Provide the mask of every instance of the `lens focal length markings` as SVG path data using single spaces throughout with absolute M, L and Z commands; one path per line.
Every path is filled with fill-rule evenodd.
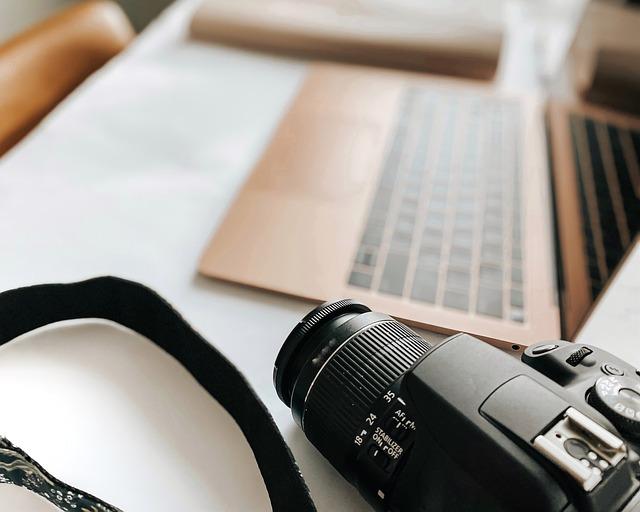
M 383 501 L 389 496 L 388 492 L 392 487 L 399 468 L 403 465 L 404 458 L 411 449 L 417 429 L 415 417 L 399 394 L 403 377 L 400 377 L 391 387 L 374 405 L 367 419 L 375 416 L 376 420 L 371 426 L 366 419 L 354 443 L 358 451 L 356 459 L 359 474 L 366 475 L 367 485 L 360 488 L 362 492 L 368 495 L 369 501 Z
M 299 335 L 299 325 L 287 339 L 296 341 L 283 346 L 293 355 L 286 357 L 279 355 L 274 380 L 283 384 L 279 395 L 291 407 L 294 418 L 302 427 L 307 437 L 344 477 L 358 487 L 376 509 L 383 511 L 385 500 L 392 496 L 393 483 L 404 466 L 409 451 L 414 442 L 416 427 L 415 417 L 401 395 L 400 384 L 405 374 L 427 355 L 432 345 L 407 327 L 386 315 L 369 311 L 348 311 L 329 317 Z M 318 307 L 322 312 L 332 305 Z
M 372 424 L 378 420 L 369 416 L 375 403 L 381 399 L 388 405 L 383 397 L 393 383 L 427 353 L 431 345 L 408 328 L 384 315 L 380 315 L 381 321 L 370 323 L 354 335 L 346 337 L 349 341 L 340 345 L 318 372 L 309 391 L 304 405 L 303 422 L 305 432 L 314 445 L 348 478 L 352 477 L 358 448 L 354 441 L 364 429 L 370 437 Z M 397 400 L 395 394 L 391 401 Z

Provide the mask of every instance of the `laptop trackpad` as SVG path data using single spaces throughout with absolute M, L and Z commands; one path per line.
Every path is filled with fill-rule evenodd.
M 253 189 L 275 191 L 282 193 L 304 194 L 322 200 L 348 199 L 355 194 L 361 194 L 371 180 L 372 173 L 377 173 L 382 141 L 382 130 L 370 120 L 334 115 L 323 115 L 316 112 L 312 115 L 299 114 L 289 117 L 278 132 L 250 180 L 249 187 Z

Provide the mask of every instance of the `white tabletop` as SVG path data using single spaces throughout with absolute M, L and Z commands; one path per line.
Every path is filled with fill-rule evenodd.
M 168 11 L 127 51 L 86 82 L 0 163 L 0 290 L 41 282 L 72 281 L 109 273 L 147 283 L 174 304 L 202 334 L 239 366 L 269 407 L 299 463 L 320 511 L 368 511 L 362 499 L 306 440 L 275 393 L 271 380 L 272 364 L 286 334 L 311 305 L 301 301 L 206 279 L 196 273 L 197 260 L 304 76 L 305 65 L 301 62 L 188 41 L 185 27 L 195 1 L 183 0 Z M 137 335 L 105 323 L 85 322 L 45 329 L 0 349 L 0 431 L 61 479 L 97 495 L 127 511 L 269 510 L 267 495 L 250 450 L 233 421 L 174 360 Z M 582 341 L 615 346 L 620 354 L 640 364 L 638 351 L 631 348 L 638 335 L 639 254 L 638 249 L 583 332 Z M 16 511 L 52 510 L 51 506 L 20 489 L 0 485 L 0 509 Z

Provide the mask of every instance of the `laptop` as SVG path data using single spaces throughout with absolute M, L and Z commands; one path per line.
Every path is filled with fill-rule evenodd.
M 505 349 L 516 350 L 540 340 L 574 337 L 606 284 L 638 237 L 640 182 L 640 120 L 593 108 L 552 106 L 545 117 L 545 104 L 536 99 L 498 94 L 487 85 L 468 81 L 338 64 L 314 64 L 278 130 L 202 256 L 199 271 L 212 277 L 318 301 L 349 296 L 416 326 L 442 332 L 468 332 Z

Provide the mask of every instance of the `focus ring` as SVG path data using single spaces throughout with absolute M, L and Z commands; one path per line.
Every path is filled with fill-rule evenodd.
M 430 350 L 431 345 L 401 323 L 394 321 L 385 321 L 373 325 L 357 334 L 343 345 L 327 362 L 310 388 L 304 407 L 303 426 L 308 438 L 343 474 L 347 471 L 349 458 L 355 437 L 363 427 L 364 421 L 373 405 L 390 385 L 409 369 Z
M 352 299 L 343 299 L 338 301 L 328 302 L 323 304 L 315 309 L 300 322 L 296 335 L 301 338 L 305 336 L 319 324 L 328 318 L 341 314 L 346 311 L 352 310 L 355 306 L 359 312 L 366 312 L 371 310 L 368 307 Z
M 275 361 L 273 376 L 274 384 L 277 394 L 286 405 L 290 407 L 291 392 L 289 378 L 290 361 L 295 358 L 297 353 L 303 348 L 305 339 L 311 331 L 324 322 L 349 312 L 356 313 L 363 313 L 372 311 L 366 305 L 351 299 L 343 299 L 336 301 L 330 301 L 320 305 L 303 318 L 287 337 Z

